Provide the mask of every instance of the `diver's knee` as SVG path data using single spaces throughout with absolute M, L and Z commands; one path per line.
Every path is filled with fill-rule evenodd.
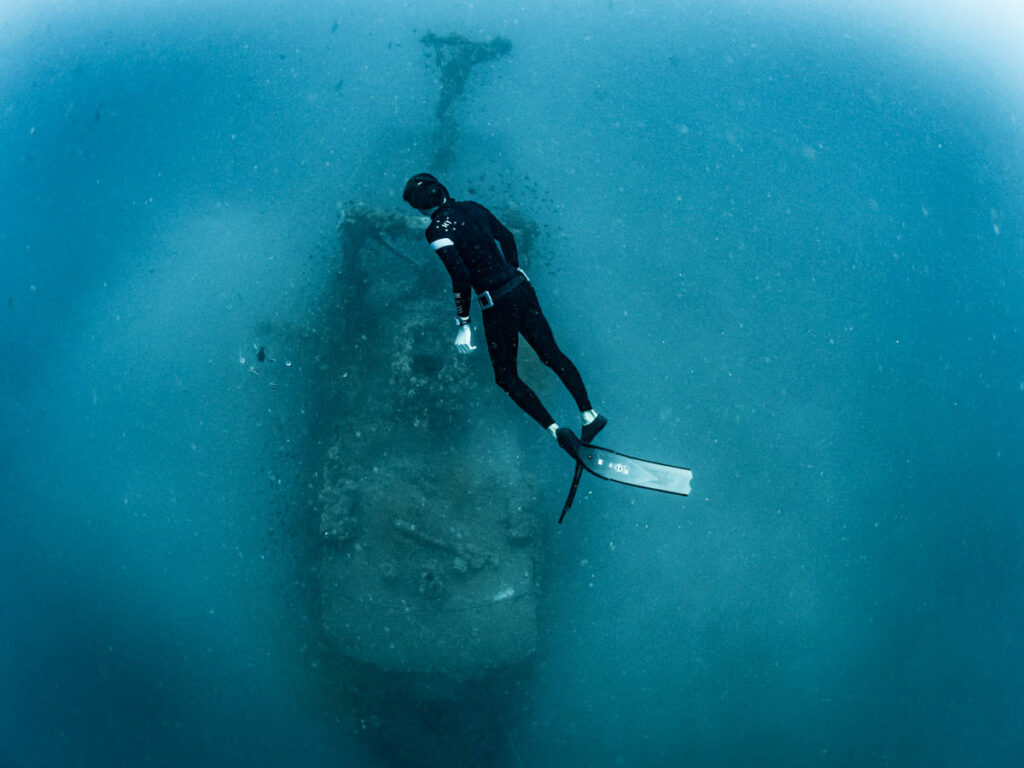
M 566 369 L 569 362 L 568 356 L 557 350 L 556 352 L 547 354 L 540 357 L 542 363 L 546 366 L 557 372 Z
M 502 389 L 507 392 L 509 392 L 514 389 L 518 377 L 516 374 L 506 370 L 495 370 L 494 375 L 495 383 Z

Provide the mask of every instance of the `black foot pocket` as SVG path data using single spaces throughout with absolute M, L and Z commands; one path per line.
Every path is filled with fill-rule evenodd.
M 599 414 L 591 423 L 583 426 L 581 431 L 582 435 L 582 442 L 590 444 L 596 436 L 608 423 L 608 419 L 604 416 Z
M 556 436 L 559 444 L 567 453 L 575 459 L 578 455 L 580 442 L 574 433 L 570 429 L 563 427 L 559 427 L 556 432 Z

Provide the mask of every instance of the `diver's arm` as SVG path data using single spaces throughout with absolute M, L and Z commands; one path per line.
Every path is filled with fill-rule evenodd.
M 519 265 L 518 252 L 514 237 L 511 231 L 504 225 L 492 214 L 490 215 L 494 237 L 498 242 L 505 258 L 514 268 L 519 269 Z
M 447 269 L 451 278 L 457 315 L 456 321 L 459 328 L 455 341 L 455 346 L 459 352 L 465 354 L 473 351 L 476 347 L 471 343 L 470 312 L 471 284 L 468 272 L 451 240 L 443 239 L 431 243 Z
M 461 320 L 468 322 L 471 296 L 471 283 L 469 274 L 451 240 L 441 239 L 430 244 L 441 259 L 451 278 L 457 316 L 462 324 Z

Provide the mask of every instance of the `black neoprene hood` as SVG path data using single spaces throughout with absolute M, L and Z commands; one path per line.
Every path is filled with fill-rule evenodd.
M 419 210 L 431 209 L 440 206 L 448 196 L 447 190 L 433 175 L 426 173 L 419 173 L 409 179 L 403 193 L 403 199 L 413 207 Z

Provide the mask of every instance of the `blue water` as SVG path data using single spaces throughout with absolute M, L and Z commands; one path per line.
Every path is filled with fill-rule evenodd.
M 498 209 L 514 204 L 543 227 L 531 272 L 552 325 L 611 423 L 605 438 L 625 450 L 694 466 L 694 494 L 686 500 L 590 482 L 550 544 L 541 643 L 521 712 L 494 735 L 497 766 L 1013 766 L 1024 760 L 1024 508 L 1019 497 L 1024 468 L 1024 97 L 1012 69 L 860 7 L 845 13 L 737 2 L 707 6 L 613 1 L 567 3 L 547 12 L 516 3 L 137 3 L 99 8 L 18 5 L 0 13 L 0 426 L 0 766 L 382 765 L 332 705 L 316 646 L 315 586 L 305 581 L 308 471 L 298 454 L 311 426 L 309 326 L 337 265 L 337 211 L 352 200 L 399 208 L 401 183 L 429 162 L 437 86 L 419 39 L 426 31 L 512 39 L 513 55 L 478 67 L 457 110 L 460 130 L 448 187 Z M 272 330 L 296 364 L 273 380 L 249 371 L 255 345 Z M 551 389 L 551 407 L 568 414 L 572 402 Z

